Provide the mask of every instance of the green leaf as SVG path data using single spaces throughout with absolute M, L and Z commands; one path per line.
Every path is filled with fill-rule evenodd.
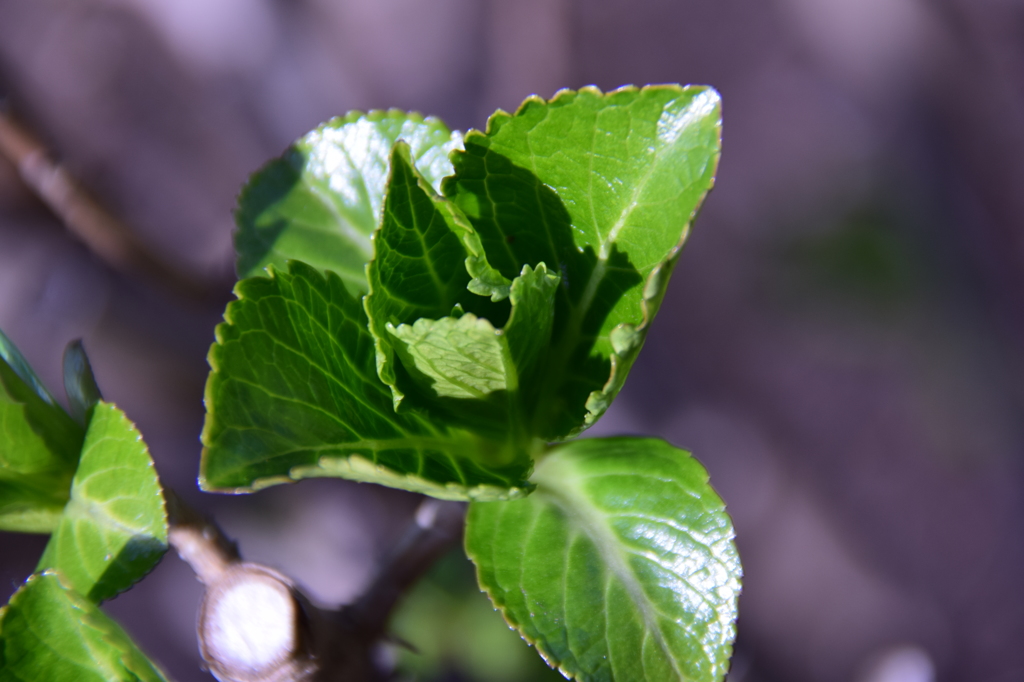
M 615 438 L 574 441 L 556 448 L 538 466 L 532 478 L 538 487 L 528 498 L 505 503 L 472 503 L 467 517 L 466 550 L 477 566 L 479 582 L 512 625 L 565 675 L 580 680 L 713 682 L 726 674 L 734 635 L 741 571 L 731 523 L 718 496 L 708 484 L 706 471 L 687 453 L 657 439 Z
M 562 275 L 552 341 L 546 369 L 538 433 L 549 440 L 562 439 L 589 426 L 602 414 L 621 387 L 662 299 L 674 260 L 704 197 L 711 188 L 720 153 L 720 102 L 716 91 L 706 87 L 650 86 L 639 89 L 630 86 L 605 94 L 594 88 L 560 92 L 550 101 L 530 97 L 513 116 L 500 111 L 490 118 L 487 133 L 472 131 L 465 138 L 465 151 L 452 155 L 456 174 L 443 182 L 443 193 L 454 200 L 473 223 L 491 264 L 507 277 L 513 277 L 526 264 L 546 263 Z
M 447 155 L 461 145 L 461 135 L 449 131 L 439 120 L 394 110 L 351 113 L 329 121 L 294 143 L 285 153 L 254 174 L 243 189 L 236 214 L 239 277 L 261 275 L 268 264 L 284 267 L 289 259 L 299 259 L 322 270 L 331 269 L 355 289 L 366 290 L 364 265 L 372 256 L 371 236 L 378 225 L 388 172 L 388 155 L 399 138 L 408 143 L 417 167 L 436 188 L 443 177 L 453 172 Z
M 70 499 L 58 526 L 51 537 L 37 569 L 55 568 L 61 572 L 76 591 L 97 602 L 110 598 L 130 587 L 153 568 L 167 549 L 167 519 L 161 487 L 147 447 L 137 429 L 116 406 L 101 401 L 94 408 L 83 446 L 81 460 L 73 480 Z
M 389 327 L 391 334 L 399 340 L 396 348 L 406 368 L 415 373 L 414 377 L 429 384 L 437 396 L 457 398 L 484 398 L 492 392 L 508 390 L 509 380 L 515 381 L 515 372 L 507 369 L 503 357 L 506 347 L 489 321 L 469 313 L 459 318 L 446 317 L 437 320 L 419 319 L 412 325 Z
M 135 645 L 121 627 L 107 616 L 93 603 L 66 586 L 55 571 L 46 571 L 30 578 L 15 594 L 8 605 L 0 610 L 0 682 L 159 682 L 166 682 L 165 676 Z
M 49 532 L 56 526 L 69 495 L 71 480 L 78 462 L 84 431 L 56 402 L 9 339 L 0 332 L 0 530 L 28 532 Z
M 523 414 L 532 417 L 538 405 L 539 394 L 543 387 L 540 374 L 550 344 L 555 312 L 555 298 L 560 280 L 557 275 L 549 273 L 546 264 L 540 262 L 535 269 L 525 264 L 520 275 L 512 283 L 510 295 L 512 310 L 509 320 L 503 330 L 504 339 L 508 346 L 512 364 L 516 370 L 519 398 Z
M 269 269 L 270 277 L 242 280 L 235 288 L 239 299 L 229 305 L 209 356 L 212 369 L 206 388 L 207 417 L 204 429 L 200 484 L 206 490 L 243 492 L 311 476 L 335 476 L 378 483 L 450 499 L 500 499 L 524 495 L 532 487 L 525 479 L 532 465 L 529 454 L 509 444 L 488 440 L 430 419 L 413 409 L 395 413 L 390 390 L 376 375 L 374 343 L 362 304 L 334 273 L 321 274 L 305 264 L 293 262 L 288 273 Z
M 63 358 L 63 372 L 65 389 L 68 399 L 70 411 L 74 419 L 84 426 L 89 422 L 93 408 L 102 398 L 89 361 L 80 338 L 69 343 L 65 350 Z
M 559 281 L 542 263 L 535 269 L 527 265 L 511 285 L 512 312 L 504 329 L 496 330 L 490 321 L 469 314 L 432 320 L 421 318 L 411 325 L 388 326 L 404 368 L 422 391 L 429 394 L 428 400 L 416 402 L 434 416 L 456 422 L 477 433 L 487 433 L 496 438 L 527 444 L 534 436 L 528 428 L 540 388 L 538 373 L 550 338 L 554 312 L 554 295 Z
M 374 237 L 375 257 L 366 269 L 370 288 L 364 304 L 376 343 L 377 367 L 380 378 L 392 388 L 396 409 L 404 397 L 404 390 L 399 387 L 394 365 L 394 344 L 387 328 L 392 325 L 410 324 L 421 318 L 438 318 L 448 315 L 457 304 L 465 311 L 490 312 L 481 296 L 469 292 L 486 293 L 495 301 L 508 296 L 509 283 L 487 264 L 478 238 L 465 218 L 454 205 L 437 195 L 431 185 L 413 166 L 408 145 L 398 142 L 393 149 L 390 163 L 391 169 L 381 225 Z

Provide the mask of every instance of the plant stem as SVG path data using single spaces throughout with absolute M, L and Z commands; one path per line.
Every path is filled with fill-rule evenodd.
M 200 606 L 198 634 L 201 653 L 215 676 L 223 682 L 299 681 L 303 680 L 365 682 L 387 679 L 391 671 L 382 669 L 373 652 L 384 637 L 390 616 L 404 593 L 427 571 L 436 559 L 457 544 L 461 537 L 465 510 L 465 504 L 424 498 L 412 522 L 363 595 L 352 604 L 336 609 L 323 609 L 310 603 L 290 578 L 262 565 L 243 562 L 236 546 L 216 524 L 192 508 L 169 488 L 165 489 L 170 526 L 169 542 L 207 588 Z M 274 639 L 282 643 L 279 655 L 270 656 L 264 647 L 250 647 L 263 653 L 259 668 L 254 662 L 240 659 L 239 645 L 225 646 L 222 642 L 248 643 L 266 635 L 267 628 L 249 628 L 252 622 L 288 624 L 293 630 Z M 248 595 L 241 602 L 238 593 Z

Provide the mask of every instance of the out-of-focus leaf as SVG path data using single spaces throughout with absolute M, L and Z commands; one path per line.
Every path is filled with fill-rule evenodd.
M 97 602 L 107 599 L 129 588 L 153 568 L 167 549 L 167 519 L 161 487 L 147 447 L 137 429 L 115 405 L 100 402 L 94 408 L 83 446 L 81 459 L 73 480 L 70 499 L 41 559 L 37 570 L 52 568 L 58 569 L 76 591 Z
M 413 166 L 408 145 L 399 141 L 391 154 L 391 169 L 381 224 L 374 237 L 375 256 L 367 269 L 369 292 L 365 300 L 365 307 L 376 343 L 378 375 L 393 390 L 396 409 L 405 395 L 398 385 L 394 365 L 394 345 L 388 326 L 410 324 L 422 318 L 432 319 L 447 316 L 457 304 L 464 310 L 488 315 L 488 301 L 477 294 L 486 294 L 495 300 L 507 297 L 509 283 L 487 264 L 478 238 L 466 219 L 454 205 L 436 194 L 428 181 Z
M 108 617 L 93 603 L 63 584 L 59 575 L 53 571 L 46 571 L 30 578 L 15 594 L 8 605 L 0 610 L 0 682 L 168 682 L 160 670 L 138 649 L 120 626 Z
M 500 111 L 490 119 L 486 133 L 470 132 L 465 139 L 465 151 L 453 155 L 456 174 L 443 182 L 443 191 L 466 213 L 481 239 L 491 265 L 511 279 L 526 265 L 543 262 L 561 275 L 552 342 L 547 362 L 538 430 L 545 439 L 556 440 L 578 433 L 599 418 L 621 387 L 661 301 L 676 256 L 702 200 L 712 186 L 720 152 L 720 100 L 712 88 L 668 86 L 626 87 L 606 94 L 594 88 L 559 92 L 550 102 L 531 96 L 513 116 Z
M 448 153 L 461 146 L 461 135 L 449 131 L 439 120 L 399 111 L 354 112 L 327 122 L 294 143 L 284 154 L 253 175 L 241 193 L 236 219 L 239 229 L 236 235 L 239 277 L 259 276 L 269 263 L 282 268 L 289 259 L 301 260 L 317 268 L 335 271 L 345 282 L 359 290 L 366 290 L 364 267 L 373 254 L 371 236 L 378 225 L 388 172 L 388 158 L 394 143 L 400 139 L 408 143 L 414 163 L 435 188 L 443 177 L 451 173 Z
M 78 462 L 84 431 L 56 402 L 9 339 L 0 332 L 0 530 L 31 532 L 49 532 L 55 527 L 69 495 L 71 480 Z
M 539 464 L 532 479 L 538 486 L 529 498 L 503 503 L 471 503 L 467 520 L 465 548 L 477 566 L 479 582 L 510 623 L 565 674 L 579 680 L 715 682 L 725 676 L 732 648 L 741 571 L 730 521 L 703 468 L 685 452 L 657 439 L 614 438 L 575 441 L 558 447 Z
M 209 357 L 212 370 L 206 389 L 207 420 L 204 429 L 200 482 L 203 489 L 243 492 L 306 477 L 335 476 L 378 483 L 450 499 L 501 499 L 523 495 L 532 487 L 525 479 L 531 467 L 530 455 L 510 443 L 488 440 L 429 418 L 414 410 L 395 412 L 390 390 L 376 375 L 374 343 L 362 304 L 334 273 L 321 274 L 303 263 L 293 262 L 288 273 L 270 269 L 270 277 L 245 279 L 235 287 L 239 299 L 229 305 Z
M 63 375 L 70 411 L 74 419 L 84 426 L 88 423 L 93 408 L 102 398 L 89 361 L 80 338 L 69 343 L 65 350 L 63 358 Z

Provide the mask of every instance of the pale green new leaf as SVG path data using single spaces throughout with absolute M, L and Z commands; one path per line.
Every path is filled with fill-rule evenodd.
M 289 273 L 270 269 L 270 276 L 243 280 L 235 287 L 239 299 L 229 305 L 209 356 L 212 369 L 206 388 L 207 421 L 204 428 L 200 483 L 203 489 L 242 492 L 310 476 L 337 476 L 382 484 L 451 499 L 501 499 L 525 494 L 531 487 L 525 479 L 531 467 L 530 455 L 513 444 L 489 440 L 429 418 L 414 410 L 394 411 L 390 389 L 377 377 L 374 346 L 362 304 L 333 273 L 322 274 L 302 263 L 292 262 Z
M 405 366 L 416 379 L 424 383 L 439 397 L 464 398 L 485 398 L 492 392 L 508 390 L 508 381 L 516 376 L 506 368 L 503 357 L 504 344 L 491 323 L 470 313 L 458 318 L 447 317 L 436 320 L 420 319 L 411 325 L 390 326 L 388 330 L 399 342 L 396 349 Z
M 30 578 L 15 594 L 8 605 L 0 610 L 0 682 L 166 682 L 165 676 L 135 645 L 121 627 L 102 612 L 96 604 L 67 587 L 55 571 L 46 571 Z
M 108 599 L 129 588 L 153 568 L 167 549 L 167 519 L 161 487 L 147 447 L 137 429 L 115 405 L 101 402 L 94 406 L 82 451 L 82 456 L 71 487 L 71 497 L 36 569 L 56 568 L 77 592 L 97 602 Z
M 549 341 L 554 314 L 554 296 L 559 277 L 549 274 L 543 262 L 534 269 L 527 265 L 511 285 L 511 316 L 503 329 L 496 329 L 489 320 L 467 313 L 459 317 L 446 317 L 435 320 L 421 318 L 411 325 L 388 326 L 402 365 L 418 388 L 421 399 L 416 403 L 436 418 L 456 422 L 477 433 L 487 433 L 496 439 L 522 443 L 527 449 L 534 435 L 529 427 L 537 405 L 536 397 L 540 389 L 538 371 Z
M 0 530 L 30 532 L 50 532 L 56 525 L 69 495 L 71 480 L 78 462 L 84 431 L 56 402 L 8 338 L 0 332 Z
M 472 503 L 467 517 L 466 550 L 477 566 L 479 582 L 505 617 L 555 667 L 571 678 L 587 681 L 646 682 L 714 682 L 724 677 L 731 654 L 741 573 L 731 522 L 720 499 L 708 484 L 706 471 L 687 453 L 660 440 L 641 438 L 577 440 L 554 449 L 538 466 L 532 478 L 538 487 L 528 498 L 505 503 Z
M 488 266 L 478 239 L 465 218 L 455 206 L 437 194 L 426 179 L 413 166 L 408 145 L 399 141 L 393 149 L 390 164 L 391 168 L 381 224 L 374 237 L 375 256 L 367 269 L 369 292 L 365 300 L 365 307 L 376 343 L 377 366 L 380 379 L 392 388 L 396 409 L 402 401 L 405 391 L 399 384 L 394 365 L 394 340 L 388 331 L 389 327 L 446 316 L 458 305 L 461 309 L 486 314 L 501 310 L 470 290 L 489 294 L 495 302 L 508 295 L 508 282 Z M 485 282 L 497 285 L 493 290 Z
M 720 153 L 720 101 L 711 88 L 668 86 L 626 87 L 606 94 L 594 88 L 560 92 L 550 101 L 530 97 L 513 116 L 500 111 L 490 119 L 486 133 L 471 131 L 465 139 L 465 151 L 452 155 L 456 174 L 443 182 L 443 192 L 460 206 L 478 232 L 490 263 L 507 277 L 514 277 L 525 264 L 545 263 L 562 275 L 551 348 L 547 363 L 542 411 L 549 416 L 538 434 L 552 440 L 571 436 L 596 421 L 620 389 L 664 293 L 671 267 L 699 206 L 712 185 Z
M 461 146 L 461 135 L 449 131 L 440 120 L 390 109 L 390 111 L 353 112 L 327 122 L 294 143 L 285 153 L 254 174 L 242 191 L 236 216 L 239 277 L 258 276 L 269 263 L 283 268 L 289 259 L 299 259 L 321 270 L 332 270 L 351 286 L 366 291 L 364 267 L 373 254 L 371 236 L 378 225 L 388 174 L 388 158 L 395 141 L 402 139 L 410 146 L 412 159 L 423 174 L 435 187 L 452 170 L 447 154 Z

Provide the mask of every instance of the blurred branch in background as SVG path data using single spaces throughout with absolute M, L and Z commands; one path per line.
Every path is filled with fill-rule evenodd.
M 168 265 L 142 243 L 129 228 L 120 222 L 82 189 L 62 166 L 54 162 L 41 143 L 17 122 L 6 108 L 0 108 L 0 153 L 14 165 L 24 183 L 63 223 L 69 231 L 110 267 L 123 273 L 139 275 L 155 279 L 178 294 L 194 298 L 204 298 L 209 294 L 207 286 Z

